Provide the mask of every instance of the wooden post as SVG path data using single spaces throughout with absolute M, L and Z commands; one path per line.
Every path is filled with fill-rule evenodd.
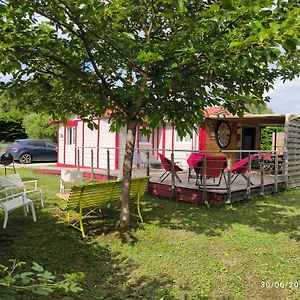
M 109 181 L 110 177 L 110 153 L 108 148 L 107 150 L 107 178 Z
M 150 168 L 149 159 L 150 153 L 149 155 L 149 150 L 147 150 L 146 153 L 146 176 L 149 176 L 150 174 Z
M 247 195 L 248 199 L 250 197 L 251 189 L 251 181 L 250 177 L 251 169 L 251 155 L 252 154 L 248 153 L 248 163 L 247 176 L 248 174 L 247 179 Z
M 260 190 L 260 194 L 263 195 L 264 195 L 264 187 L 265 183 L 264 182 L 265 176 L 264 161 L 264 155 L 262 152 L 262 157 L 260 159 L 260 171 L 261 175 Z
M 228 166 L 227 187 L 228 194 L 227 203 L 231 203 L 231 174 L 232 158 L 231 154 L 228 155 L 227 164 Z
M 202 177 L 203 181 L 203 200 L 206 205 L 209 205 L 207 197 L 207 180 L 206 176 L 207 172 L 207 168 L 206 153 L 205 153 L 203 157 L 202 165 L 203 169 L 203 179 Z
M 93 182 L 95 180 L 94 167 L 94 160 L 93 149 L 91 149 L 91 176 L 93 178 L 91 178 Z
M 175 173 L 174 168 L 174 154 L 172 150 L 171 157 L 171 177 L 172 193 L 172 197 L 174 200 L 176 195 L 175 184 L 175 175 L 174 171 Z
M 275 193 L 279 192 L 278 191 L 278 154 L 276 150 L 275 155 L 275 169 L 274 173 L 275 189 Z

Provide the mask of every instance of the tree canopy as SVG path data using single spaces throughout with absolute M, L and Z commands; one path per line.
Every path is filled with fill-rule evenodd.
M 51 112 L 57 119 L 64 119 L 69 113 L 77 113 L 82 119 L 91 120 L 95 116 L 102 116 L 107 110 L 111 112 L 112 130 L 126 124 L 128 132 L 125 159 L 126 179 L 131 173 L 131 167 L 136 125 L 145 121 L 153 128 L 165 121 L 175 122 L 178 133 L 182 136 L 203 119 L 202 111 L 206 106 L 221 105 L 232 113 L 242 114 L 248 105 L 262 103 L 265 99 L 262 94 L 271 88 L 276 78 L 287 80 L 292 79 L 299 74 L 299 30 L 300 24 L 298 0 L 283 1 L 279 0 L 190 0 L 112 0 L 108 1 L 88 0 L 0 0 L 0 50 L 0 72 L 13 75 L 13 80 L 4 85 L 14 96 L 31 105 L 35 109 Z

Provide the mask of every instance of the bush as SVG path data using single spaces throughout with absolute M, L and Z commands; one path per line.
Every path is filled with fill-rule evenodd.
M 267 127 L 263 129 L 261 135 L 261 149 L 264 150 L 271 151 L 272 149 L 272 140 L 273 134 L 275 131 L 279 132 L 283 132 L 284 130 L 284 128 L 282 127 Z
M 55 125 L 49 125 L 50 116 L 45 114 L 42 114 L 32 113 L 24 117 L 23 122 L 23 126 L 25 129 L 28 136 L 28 138 L 35 139 L 47 139 L 52 141 L 56 141 L 57 135 L 57 126 Z
M 8 142 L 12 142 L 16 139 L 28 138 L 24 128 L 22 124 L 23 117 L 21 113 L 20 112 L 16 110 L 12 110 L 11 112 L 5 113 L 0 114 L 0 141 Z
M 53 274 L 45 270 L 42 266 L 35 262 L 33 262 L 31 268 L 28 268 L 27 262 L 18 262 L 14 259 L 10 260 L 11 265 L 9 266 L 0 265 L 0 299 L 17 299 L 17 293 L 21 291 L 29 291 L 35 294 L 46 296 L 53 292 L 55 290 L 61 289 L 67 292 L 79 293 L 82 289 L 78 286 L 76 281 L 83 278 L 83 273 L 64 274 L 62 280 L 57 280 Z

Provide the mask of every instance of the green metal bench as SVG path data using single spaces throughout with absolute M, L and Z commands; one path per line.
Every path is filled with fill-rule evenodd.
M 83 226 L 83 218 L 86 217 L 104 204 L 120 201 L 121 193 L 122 180 L 113 180 L 115 181 L 99 182 L 94 182 L 85 184 L 75 185 L 71 190 L 70 194 L 66 197 L 62 194 L 57 194 L 57 196 L 67 201 L 65 206 L 57 204 L 60 209 L 67 212 L 67 220 L 68 224 L 81 232 L 84 238 L 85 234 Z M 147 191 L 148 182 L 150 177 L 142 177 L 140 178 L 132 178 L 130 197 L 132 199 L 137 199 L 137 209 L 140 220 L 143 223 L 140 207 L 140 197 Z M 73 223 L 70 222 L 70 211 L 75 211 L 79 213 L 79 219 Z M 84 214 L 83 210 L 88 210 L 88 212 Z

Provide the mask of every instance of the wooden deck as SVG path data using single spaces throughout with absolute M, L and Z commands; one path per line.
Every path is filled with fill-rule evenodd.
M 275 183 L 275 176 L 265 174 L 264 179 L 264 188 L 261 187 L 261 177 L 260 173 L 256 171 L 252 171 L 250 176 L 251 182 L 254 184 L 247 188 L 247 182 L 241 175 L 231 184 L 231 197 L 229 200 L 229 194 L 223 179 L 219 187 L 207 186 L 207 200 L 213 207 L 218 207 L 226 203 L 231 203 L 244 200 L 263 194 L 271 194 L 276 192 Z M 182 184 L 175 180 L 175 198 L 180 201 L 192 203 L 201 205 L 204 204 L 203 189 L 201 189 L 195 184 L 196 180 L 191 178 L 188 183 L 188 171 L 178 173 L 178 175 L 182 181 Z M 159 177 L 163 174 L 164 170 L 162 169 L 155 169 L 151 168 L 150 173 L 149 192 L 154 195 L 167 198 L 173 198 L 173 194 L 171 180 L 171 174 L 164 182 L 160 182 Z M 278 175 L 277 180 L 277 192 L 282 191 L 287 187 L 281 175 Z M 133 169 L 133 177 L 140 177 L 146 175 L 146 169 L 142 167 Z M 107 179 L 106 172 L 105 170 L 95 170 L 94 176 L 99 180 L 103 180 Z M 60 174 L 60 168 L 54 167 L 49 168 L 43 168 L 42 172 L 50 172 L 56 175 Z M 121 176 L 121 171 L 111 171 L 110 175 L 113 179 Z M 84 171 L 91 177 L 90 170 L 88 169 Z M 212 184 L 213 180 L 207 180 L 207 184 Z
M 264 184 L 262 188 L 261 183 L 261 176 L 257 171 L 252 171 L 250 177 L 252 184 L 249 189 L 247 186 L 247 181 L 240 175 L 231 185 L 231 196 L 229 199 L 229 193 L 223 178 L 222 179 L 220 186 L 207 186 L 207 202 L 214 207 L 218 207 L 226 203 L 231 203 L 248 199 L 259 195 L 275 193 L 275 177 L 272 175 L 264 175 Z M 195 184 L 196 180 L 194 179 L 187 180 L 188 174 L 187 172 L 182 172 L 178 174 L 182 181 L 180 184 L 178 180 L 175 181 L 175 198 L 180 201 L 198 204 L 204 204 L 203 188 L 200 188 Z M 171 174 L 165 181 L 160 182 L 159 177 L 164 171 L 155 171 L 150 174 L 151 178 L 149 185 L 149 192 L 154 195 L 168 198 L 172 198 L 173 193 L 172 191 Z M 281 191 L 285 189 L 285 184 L 282 176 L 278 176 L 277 181 L 277 191 Z M 206 181 L 208 185 L 215 183 L 210 179 Z

